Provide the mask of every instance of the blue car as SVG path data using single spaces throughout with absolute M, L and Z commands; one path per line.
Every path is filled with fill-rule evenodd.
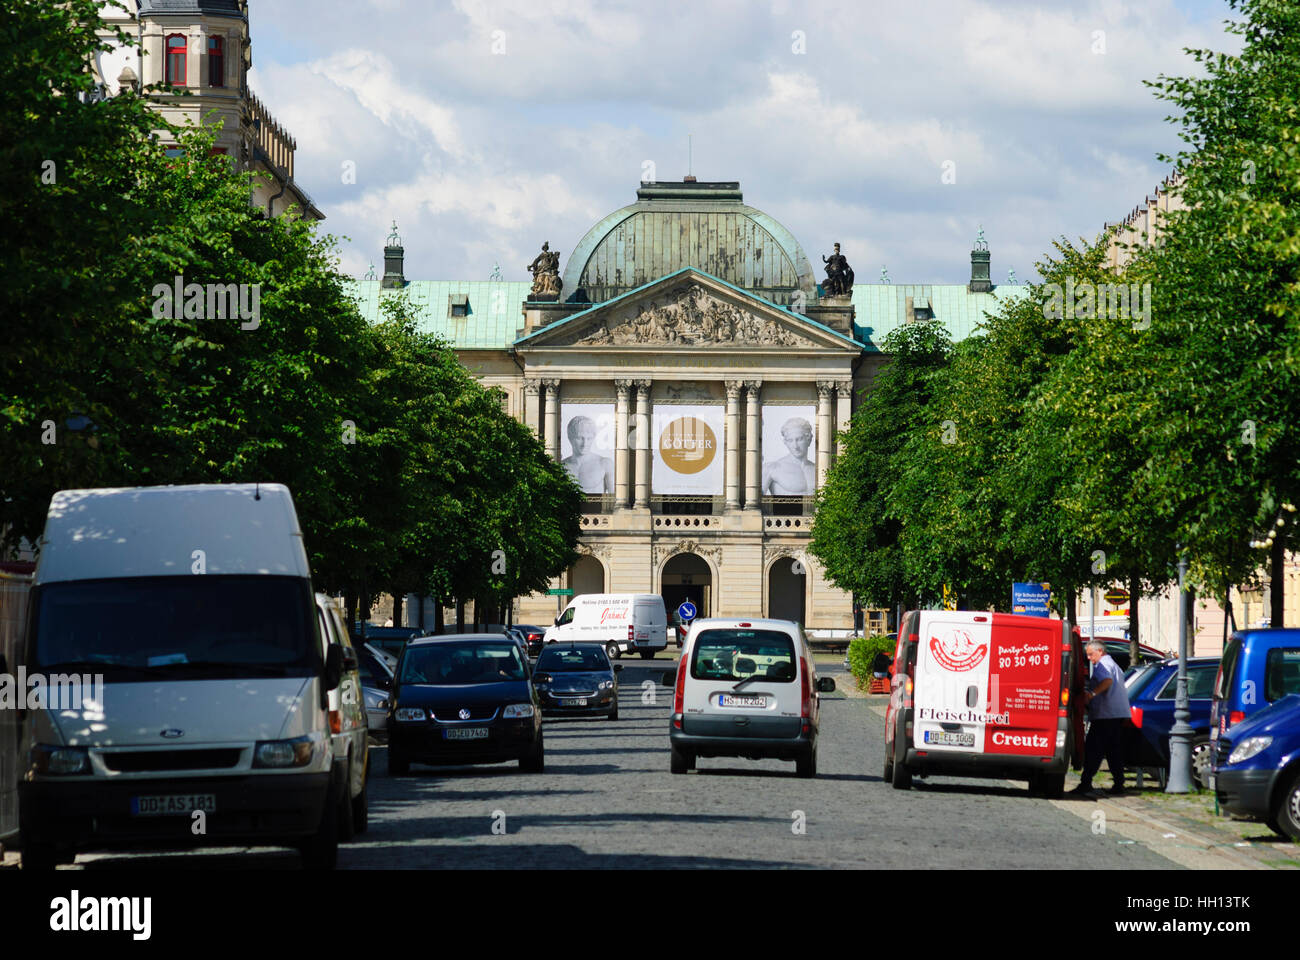
M 1287 695 L 1300 693 L 1300 629 L 1258 629 L 1235 632 L 1225 648 L 1214 692 L 1211 720 L 1213 735 L 1221 735 L 1256 712 Z
M 1219 737 L 1214 770 L 1214 786 L 1220 807 L 1225 812 L 1262 820 L 1278 834 L 1300 842 L 1300 695 L 1291 694 L 1260 710 Z
M 1173 658 L 1140 667 L 1128 682 L 1127 688 L 1134 728 L 1129 741 L 1126 760 L 1134 766 L 1169 768 L 1169 736 L 1174 723 L 1177 687 L 1178 659 Z M 1192 746 L 1192 774 L 1197 786 L 1207 789 L 1213 749 L 1210 735 L 1212 696 L 1220 660 L 1216 657 L 1188 658 L 1187 665 L 1190 724 L 1194 731 Z

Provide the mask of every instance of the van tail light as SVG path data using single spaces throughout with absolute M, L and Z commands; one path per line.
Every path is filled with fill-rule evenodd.
M 1241 711 L 1233 711 L 1229 713 L 1228 720 L 1228 727 L 1245 720 L 1246 715 Z
M 342 714 L 341 710 L 330 710 L 328 715 L 330 731 L 334 734 L 342 733 Z
M 629 624 L 628 627 L 627 637 L 627 641 L 629 645 L 634 645 L 634 628 L 632 624 Z
M 1131 708 L 1132 720 L 1136 728 L 1141 729 L 1143 722 L 1143 709 L 1135 706 Z
M 800 659 L 801 687 L 801 713 L 803 722 L 802 727 L 802 732 L 807 734 L 810 730 L 811 706 L 811 695 L 806 658 L 801 654 Z
M 1061 708 L 1068 709 L 1069 706 L 1070 692 L 1067 686 L 1061 690 L 1060 703 Z
M 910 674 L 905 678 L 904 689 L 904 696 L 903 707 L 912 707 L 913 703 L 914 679 Z
M 689 665 L 682 657 L 678 664 L 673 707 L 674 725 L 680 729 L 681 723 L 681 716 L 684 711 L 684 686 Z

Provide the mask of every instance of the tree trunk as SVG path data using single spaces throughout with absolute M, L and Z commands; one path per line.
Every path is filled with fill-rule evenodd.
M 425 597 L 423 593 L 416 596 L 419 605 L 417 617 L 418 621 L 417 625 L 421 630 L 425 630 Z
M 441 635 L 445 626 L 445 617 L 443 599 L 440 597 L 436 599 L 434 611 L 435 615 L 434 620 L 434 629 L 435 635 Z
M 461 598 L 457 596 L 455 609 L 456 613 L 456 629 L 458 633 L 464 633 L 465 601 Z
M 1284 534 L 1279 530 L 1270 550 L 1270 575 L 1271 579 L 1270 598 L 1270 627 L 1274 629 L 1284 627 L 1284 597 L 1285 589 L 1284 570 L 1286 546 Z
M 357 614 L 358 610 L 357 595 L 354 589 L 349 588 L 345 594 L 345 611 L 347 626 L 349 631 L 354 630 L 357 623 Z
M 393 614 L 392 618 L 394 627 L 399 627 L 403 626 L 403 617 L 404 595 L 394 592 L 393 595 Z
M 1137 665 L 1140 659 L 1139 648 L 1140 641 L 1139 612 L 1139 597 L 1140 577 L 1134 572 L 1128 579 L 1130 634 L 1130 665 Z

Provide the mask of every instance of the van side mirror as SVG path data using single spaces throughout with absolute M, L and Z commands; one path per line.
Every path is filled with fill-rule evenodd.
M 676 680 L 676 669 L 664 672 L 661 676 L 661 684 L 666 687 L 671 687 L 675 686 Z
M 328 649 L 326 658 L 324 679 L 325 683 L 325 689 L 332 690 L 338 687 L 341 681 L 344 667 L 344 648 L 339 644 L 331 644 Z
M 822 677 L 817 679 L 817 690 L 820 692 L 833 692 L 836 688 L 834 679 L 830 677 Z

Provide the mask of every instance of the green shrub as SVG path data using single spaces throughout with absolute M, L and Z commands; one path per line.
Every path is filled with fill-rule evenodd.
M 882 652 L 892 658 L 895 651 L 895 641 L 883 634 L 877 634 L 865 637 L 857 637 L 852 640 L 848 649 L 849 670 L 857 681 L 860 688 L 866 688 L 872 680 L 872 665 L 877 655 Z

